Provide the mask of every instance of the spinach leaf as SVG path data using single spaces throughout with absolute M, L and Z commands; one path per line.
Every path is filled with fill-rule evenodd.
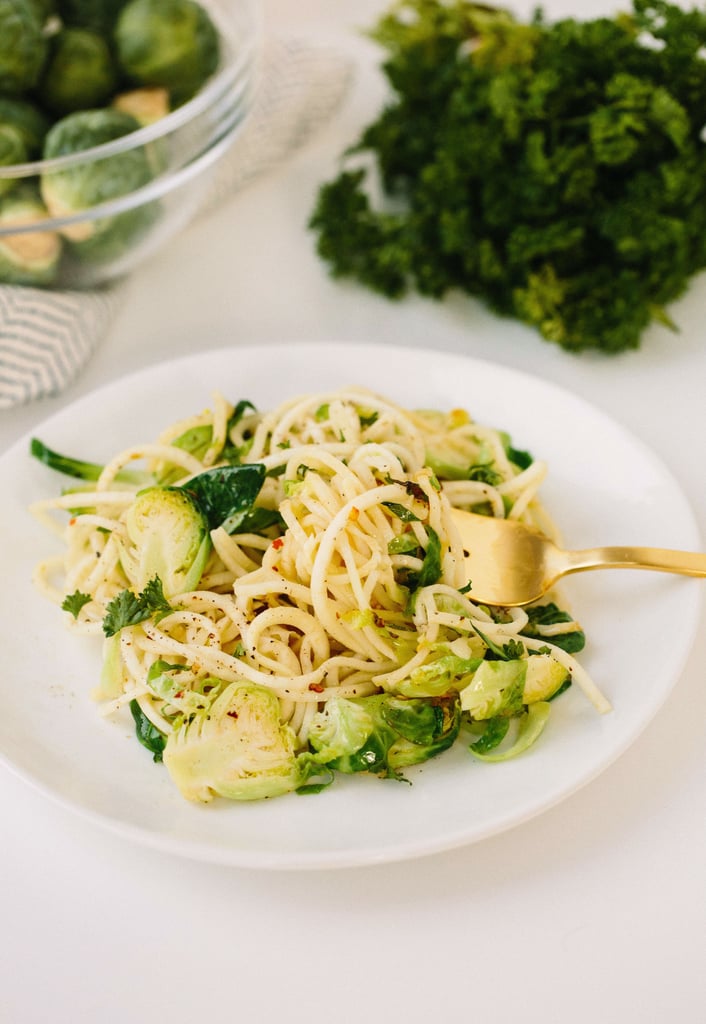
M 154 762 L 161 762 L 163 758 L 163 753 L 166 743 L 166 737 L 152 723 L 143 712 L 136 700 L 131 700 L 130 705 L 130 710 L 134 719 L 137 739 L 153 756 Z
M 564 622 L 571 623 L 575 621 L 571 615 L 560 609 L 555 603 L 551 602 L 547 604 L 526 608 L 529 620 L 522 632 L 522 634 L 535 639 L 543 639 L 571 654 L 579 652 L 584 648 L 586 640 L 584 630 L 572 630 L 549 637 L 543 637 L 536 627 L 543 625 L 551 625 Z
M 180 487 L 195 499 L 206 518 L 210 529 L 215 529 L 238 514 L 243 515 L 250 511 L 258 495 L 265 477 L 265 467 L 259 463 L 217 467 L 204 471 Z

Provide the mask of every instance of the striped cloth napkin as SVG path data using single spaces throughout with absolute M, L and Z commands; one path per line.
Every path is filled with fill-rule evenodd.
M 250 115 L 230 154 L 222 159 L 202 209 L 205 215 L 246 185 L 281 162 L 290 153 L 301 146 L 332 117 L 342 103 L 352 79 L 352 59 L 324 44 L 301 38 L 267 39 L 263 52 L 259 81 Z M 0 285 L 0 410 L 61 392 L 79 373 L 107 331 L 121 303 L 123 290 L 119 284 L 95 291 L 51 291 L 28 287 Z

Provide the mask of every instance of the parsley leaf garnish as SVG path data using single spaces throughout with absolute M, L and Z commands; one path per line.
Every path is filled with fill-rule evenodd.
M 74 618 L 77 618 L 81 608 L 92 600 L 90 595 L 77 590 L 69 595 L 67 595 L 61 605 L 62 609 L 72 614 Z
M 146 620 L 156 614 L 165 615 L 172 611 L 172 607 L 164 596 L 162 584 L 159 577 L 155 576 L 145 587 L 139 595 L 128 589 L 124 590 L 109 602 L 103 621 L 103 631 L 106 637 L 115 636 L 123 627 L 134 625 Z

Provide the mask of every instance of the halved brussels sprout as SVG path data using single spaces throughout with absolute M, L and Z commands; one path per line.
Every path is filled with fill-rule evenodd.
M 484 660 L 476 670 L 470 682 L 460 691 L 461 705 L 462 709 L 470 713 L 471 718 L 477 721 L 489 719 L 500 714 L 516 714 L 521 710 L 524 700 L 524 689 L 528 659 L 503 660 Z
M 206 709 L 189 716 L 168 738 L 163 753 L 163 761 L 183 796 L 191 800 L 207 802 L 217 795 L 234 800 L 252 800 L 278 796 L 294 790 L 300 785 L 302 778 L 295 751 L 295 736 L 290 727 L 280 721 L 279 701 L 272 692 L 263 687 L 245 682 L 234 682 L 226 686 Z
M 113 108 L 133 116 L 141 126 L 153 124 L 168 114 L 170 110 L 169 94 L 167 90 L 161 87 L 144 87 L 115 95 L 112 101 Z
M 41 179 L 41 194 L 52 216 L 61 217 L 76 213 L 132 192 L 147 184 L 153 177 L 149 148 L 134 147 L 99 160 L 83 162 L 73 167 L 45 173 Z M 72 252 L 77 256 L 97 261 L 115 258 L 128 249 L 137 237 L 153 222 L 156 204 L 147 204 L 114 216 L 94 220 L 86 219 L 62 228 L 62 234 L 70 241 Z M 68 115 L 55 123 L 47 134 L 43 154 L 46 159 L 80 152 L 125 136 L 141 127 L 136 119 L 125 113 L 108 108 L 100 110 L 78 111 Z
M 126 516 L 126 527 L 129 540 L 122 553 L 123 566 L 133 585 L 141 591 L 156 575 L 161 582 L 164 595 L 167 599 L 196 588 L 211 550 L 211 544 L 207 521 L 198 506 L 188 493 L 177 488 L 150 487 L 138 493 Z
M 0 282 L 15 284 L 42 286 L 52 284 L 57 272 L 61 249 L 60 237 L 55 232 L 39 231 L 21 232 L 0 236 Z M 34 188 L 28 184 L 22 184 L 0 200 L 0 229 L 43 221 L 47 216 L 47 212 Z
M 21 134 L 14 126 L 6 124 L 0 124 L 0 166 L 9 167 L 19 163 L 23 163 L 27 158 L 27 150 Z M 0 196 L 12 190 L 16 185 L 16 178 L 0 178 Z

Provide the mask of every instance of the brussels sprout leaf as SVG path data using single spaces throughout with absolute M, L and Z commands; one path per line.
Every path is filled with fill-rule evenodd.
M 511 719 L 506 716 L 500 716 L 489 719 L 485 724 L 485 727 L 480 737 L 475 742 L 471 744 L 469 749 L 476 754 L 485 754 L 499 745 L 505 737 L 509 729 Z
M 470 752 L 478 759 L 490 762 L 499 762 L 511 759 L 526 751 L 537 739 L 543 730 L 549 716 L 550 706 L 548 702 L 539 701 L 528 706 L 527 711 L 519 717 L 519 723 L 515 739 L 509 748 L 502 750 L 487 752 L 488 748 L 478 750 L 478 743 L 472 744 L 469 748 Z

